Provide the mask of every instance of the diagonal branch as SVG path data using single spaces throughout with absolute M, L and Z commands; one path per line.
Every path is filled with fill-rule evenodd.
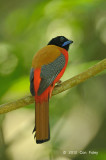
M 64 91 L 77 85 L 82 82 L 83 82 L 89 78 L 92 77 L 101 72 L 105 69 L 106 69 L 106 59 L 103 60 L 91 67 L 87 70 L 86 71 L 79 74 L 69 79 L 62 83 L 58 86 L 55 86 L 54 90 L 53 91 L 52 96 L 53 96 Z M 19 108 L 23 107 L 32 103 L 34 103 L 34 97 L 33 97 L 30 95 L 27 96 L 13 102 L 8 103 L 6 104 L 0 105 L 0 114 L 6 113 Z

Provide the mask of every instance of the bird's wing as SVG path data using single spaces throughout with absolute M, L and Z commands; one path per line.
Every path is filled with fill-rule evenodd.
M 34 70 L 35 69 L 31 68 L 30 75 L 30 91 L 33 97 L 34 95 L 35 97 L 34 84 Z
M 61 71 L 64 67 L 65 65 L 65 57 L 61 52 L 60 56 L 59 56 L 52 62 L 46 65 L 43 65 L 41 68 L 41 72 L 40 74 L 41 80 L 39 88 L 37 94 L 40 95 L 49 87 Z

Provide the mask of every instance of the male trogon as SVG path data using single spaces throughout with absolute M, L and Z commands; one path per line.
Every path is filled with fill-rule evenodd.
M 69 40 L 63 36 L 58 36 L 54 38 L 48 43 L 48 45 L 43 48 L 36 53 L 32 61 L 32 66 L 30 74 L 30 90 L 31 94 L 35 97 L 35 126 L 33 132 L 37 132 L 36 133 L 34 137 L 36 136 L 36 143 L 42 143 L 47 141 L 50 139 L 49 120 L 49 100 L 51 96 L 51 95 L 56 82 L 57 83 L 62 76 L 66 68 L 68 61 L 68 53 L 69 45 L 74 42 L 70 40 Z

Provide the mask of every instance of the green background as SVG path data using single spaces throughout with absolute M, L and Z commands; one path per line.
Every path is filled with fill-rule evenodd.
M 48 43 L 50 39 L 61 34 L 74 41 L 74 43 L 70 46 L 69 55 L 69 60 L 67 68 L 62 80 L 63 81 L 68 79 L 75 75 L 84 71 L 88 68 L 106 57 L 106 1 L 104 0 L 26 0 L 4 0 L 0 2 L 0 103 L 2 104 L 8 102 L 13 101 L 26 95 L 29 93 L 29 75 L 33 56 L 37 51 Z M 66 160 L 70 159 L 81 160 L 106 160 L 106 145 L 105 141 L 106 137 L 106 77 L 105 71 L 100 74 L 73 88 L 55 96 L 50 101 L 50 117 L 51 139 L 49 142 L 38 146 L 33 139 L 31 132 L 34 126 L 34 104 L 0 116 L 0 160 L 31 160 L 42 159 L 46 160 L 53 159 L 59 160 L 61 159 Z M 87 155 L 73 154 L 69 154 L 70 151 L 86 151 Z M 98 155 L 92 155 L 88 154 L 89 151 L 94 151 L 98 152 Z M 62 153 L 66 150 L 66 154 Z

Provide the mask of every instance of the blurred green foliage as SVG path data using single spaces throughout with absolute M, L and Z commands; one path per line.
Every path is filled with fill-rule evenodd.
M 32 59 L 34 55 L 39 49 L 47 44 L 50 39 L 58 35 L 63 35 L 73 40 L 74 42 L 69 51 L 69 61 L 67 69 L 62 79 L 65 80 L 83 71 L 97 62 L 105 58 L 106 54 L 106 0 L 73 0 L 75 1 L 67 0 L 21 0 L 15 1 L 11 0 L 9 1 L 5 0 L 0 2 L 0 103 L 10 102 L 8 101 L 14 100 L 26 95 L 29 93 L 29 74 L 31 66 Z M 66 146 L 68 141 L 63 136 L 63 141 L 56 135 L 61 135 L 62 129 L 65 123 L 69 122 L 68 115 L 70 118 L 74 107 L 79 106 L 76 111 L 81 112 L 80 105 L 84 111 L 88 108 L 90 108 L 95 118 L 95 113 L 98 118 L 98 122 L 94 117 L 94 126 L 98 123 L 100 125 L 97 131 L 95 131 L 95 134 L 89 142 L 80 149 L 93 150 L 97 150 L 101 153 L 98 156 L 98 160 L 102 160 L 106 159 L 106 142 L 104 146 L 104 140 L 106 133 L 105 121 L 106 109 L 105 111 L 106 103 L 106 80 L 105 71 L 103 73 L 67 91 L 52 98 L 50 102 L 50 124 L 52 131 L 55 127 L 57 123 L 58 129 L 55 133 L 51 131 L 51 140 L 50 144 L 51 148 L 49 152 L 49 159 L 55 159 L 59 157 L 60 148 L 63 149 L 62 146 Z M 5 115 L 0 119 L 1 125 L 1 129 L 0 133 L 1 137 L 0 144 L 0 148 L 2 148 L 2 152 L 0 149 L 0 159 L 14 159 L 11 155 L 7 157 L 6 151 L 11 145 L 9 146 L 5 139 L 5 134 L 3 131 L 3 121 L 5 121 Z M 33 104 L 28 107 L 25 107 L 24 110 L 31 109 L 34 117 L 34 106 Z M 70 124 L 66 130 L 65 128 L 65 137 L 67 137 L 67 133 L 69 132 Z M 85 160 L 97 158 L 90 156 L 85 156 Z M 70 143 L 68 150 L 73 148 L 73 144 Z M 76 157 L 77 160 L 82 159 L 82 155 Z M 71 157 L 70 155 L 66 154 L 65 158 L 67 159 Z M 87 112 L 88 119 L 92 119 L 89 114 L 89 112 Z M 85 137 L 87 140 L 86 130 L 85 132 Z M 58 123 L 62 119 L 61 123 L 59 125 Z M 76 126 L 73 121 L 73 126 Z M 34 120 L 32 124 L 34 125 Z M 49 146 L 46 147 L 49 149 Z M 82 111 L 84 114 L 86 113 Z M 80 131 L 78 134 L 80 135 Z M 42 155 L 44 157 L 43 152 Z M 71 130 L 70 135 L 71 137 Z M 24 127 L 23 130 L 24 133 Z

